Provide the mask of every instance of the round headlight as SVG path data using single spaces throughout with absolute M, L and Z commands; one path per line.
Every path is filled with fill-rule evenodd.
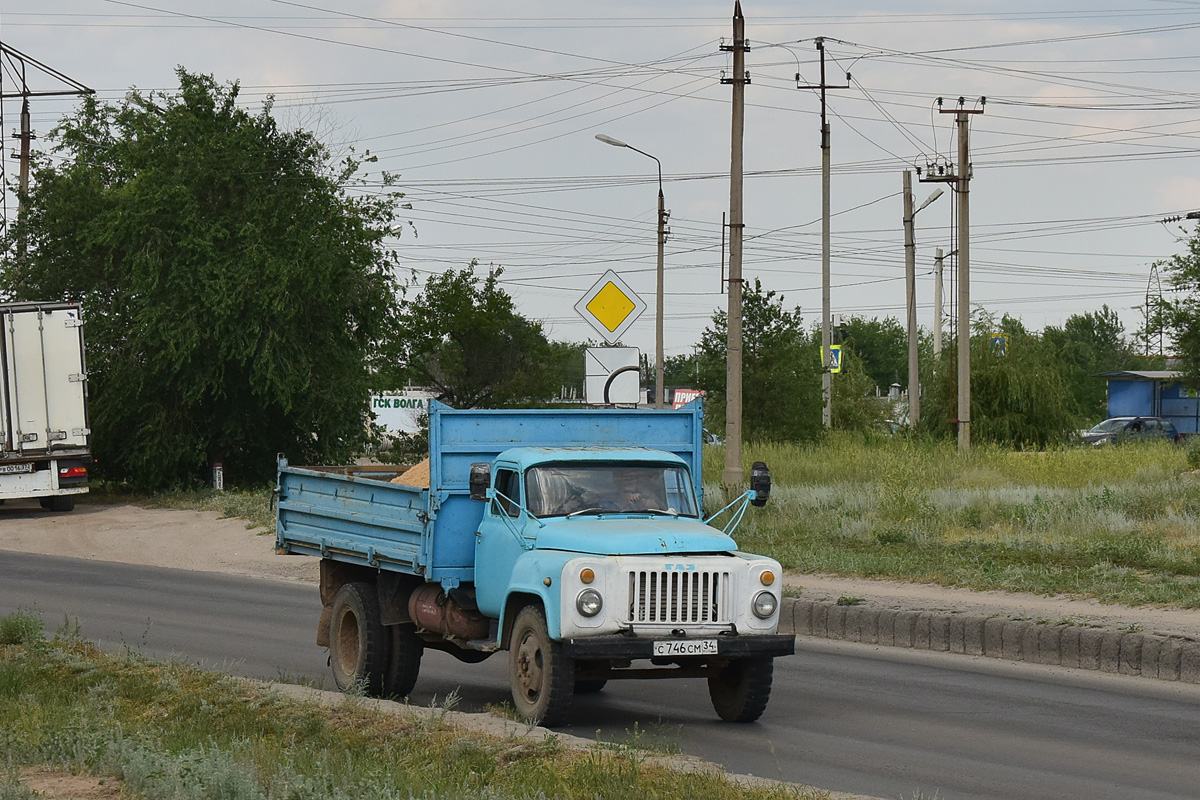
M 759 593 L 753 600 L 752 609 L 754 614 L 761 619 L 766 619 L 776 612 L 777 606 L 777 599 L 772 593 L 764 591 Z
M 595 589 L 588 588 L 584 590 L 578 595 L 576 603 L 577 609 L 580 614 L 585 617 L 593 617 L 600 613 L 603 606 L 603 602 L 601 594 Z

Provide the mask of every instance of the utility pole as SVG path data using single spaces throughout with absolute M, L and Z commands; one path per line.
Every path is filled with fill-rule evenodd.
M 733 43 L 729 46 L 722 45 L 721 50 L 733 50 L 733 74 L 728 78 L 722 77 L 721 82 L 732 84 L 732 116 L 729 226 L 730 230 L 727 329 L 727 354 L 726 461 L 721 483 L 730 490 L 741 486 L 742 480 L 742 284 L 743 216 L 743 154 L 745 85 L 751 81 L 745 70 L 745 53 L 750 49 L 745 37 L 745 23 L 739 0 L 735 0 L 733 20 Z
M 903 170 L 903 223 L 905 243 L 905 265 L 908 360 L 908 393 L 909 409 L 908 420 L 910 429 L 914 429 L 919 421 L 920 411 L 919 371 L 916 341 L 917 337 L 915 271 L 915 245 L 913 201 L 911 183 L 911 171 Z
M 919 212 L 944 193 L 939 187 L 914 211 L 911 184 L 911 172 L 905 169 L 902 176 L 903 198 L 903 223 L 905 242 L 905 264 L 906 286 L 908 366 L 909 426 L 914 429 L 920 418 L 920 388 L 918 355 L 919 333 L 917 322 L 915 265 L 915 243 L 914 218 Z
M 971 178 L 971 169 L 969 157 L 969 122 L 971 114 L 982 114 L 985 99 L 981 97 L 979 109 L 966 109 L 965 99 L 960 97 L 957 109 L 938 109 L 942 113 L 954 113 L 958 131 L 958 163 L 957 167 L 958 215 L 958 284 L 957 288 L 958 300 L 957 350 L 958 356 L 958 448 L 961 453 L 969 453 L 971 426 L 970 345 L 969 218 L 969 182 Z
M 31 152 L 31 143 L 36 137 L 31 128 L 29 102 L 29 97 L 72 96 L 86 94 L 95 94 L 93 90 L 0 41 L 0 75 L 5 73 L 19 75 L 20 89 L 15 91 L 6 91 L 0 85 L 0 100 L 18 98 L 22 100 L 19 131 L 12 134 L 12 138 L 20 140 L 19 161 L 19 182 L 18 217 L 23 211 L 24 198 L 28 190 Z M 26 79 L 28 66 L 57 81 L 72 88 L 68 90 L 31 90 Z M 7 213 L 2 223 L 7 227 Z
M 831 205 L 830 201 L 831 169 L 830 131 L 826 115 L 826 90 L 833 88 L 849 88 L 850 74 L 847 73 L 847 85 L 827 85 L 826 79 L 824 37 L 816 37 L 815 43 L 820 56 L 820 81 L 818 85 L 800 85 L 797 72 L 797 88 L 820 89 L 821 112 L 822 196 L 822 391 L 823 404 L 822 419 L 824 427 L 830 428 L 832 423 L 832 386 L 830 258 L 831 253 L 830 232 Z
M 979 98 L 978 108 L 966 109 L 964 97 L 958 98 L 956 109 L 941 108 L 943 101 L 940 97 L 936 100 L 940 113 L 954 113 L 958 131 L 958 161 L 956 167 L 943 163 L 927 163 L 925 174 L 917 173 L 922 182 L 945 182 L 953 184 L 958 196 L 958 245 L 957 250 L 958 268 L 957 285 L 958 315 L 957 319 L 958 391 L 957 422 L 958 426 L 958 448 L 961 454 L 970 451 L 971 398 L 970 383 L 970 302 L 969 279 L 969 182 L 972 176 L 969 155 L 969 122 L 971 115 L 984 113 L 985 97 Z
M 935 255 L 934 308 L 933 333 L 933 355 L 935 360 L 940 360 L 942 349 L 943 277 L 943 248 L 936 248 Z

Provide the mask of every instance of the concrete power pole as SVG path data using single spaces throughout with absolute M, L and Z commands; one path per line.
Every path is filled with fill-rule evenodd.
M 908 365 L 909 427 L 914 429 L 920 420 L 920 387 L 918 358 L 919 330 L 917 323 L 915 265 L 915 215 L 943 194 L 943 189 L 937 189 L 918 207 L 914 209 L 911 185 L 911 171 L 905 170 L 902 175 L 903 197 L 903 223 L 905 242 L 905 257 Z
M 18 216 L 22 213 L 25 194 L 28 190 L 31 149 L 31 143 L 36 137 L 31 128 L 29 102 L 30 97 L 66 96 L 92 94 L 93 90 L 0 41 L 0 70 L 19 75 L 20 81 L 20 90 L 11 92 L 0 89 L 0 100 L 6 99 L 21 98 L 20 130 L 11 136 L 20 141 L 19 160 L 19 182 L 20 194 L 18 208 Z M 28 84 L 26 72 L 29 65 L 44 76 L 71 87 L 67 90 L 31 90 Z
M 903 190 L 903 221 L 905 246 L 905 269 L 908 353 L 908 377 L 909 427 L 915 429 L 920 417 L 920 399 L 917 339 L 915 263 L 914 212 L 910 170 L 904 170 L 902 182 Z
M 933 331 L 933 355 L 936 361 L 940 359 L 942 350 L 943 277 L 943 248 L 936 248 L 935 256 L 934 308 Z
M 822 199 L 822 321 L 821 326 L 822 344 L 822 393 L 823 403 L 822 420 L 824 427 L 830 428 L 832 424 L 831 297 L 831 272 L 830 268 L 831 250 L 830 222 L 831 214 L 830 192 L 831 188 L 831 164 L 830 131 L 826 114 L 826 90 L 832 88 L 849 88 L 850 76 L 847 72 L 847 85 L 827 85 L 826 80 L 824 38 L 816 36 L 815 43 L 820 55 L 820 81 L 818 85 L 800 85 L 797 72 L 797 88 L 819 89 L 821 109 Z
M 960 97 L 956 109 L 939 109 L 941 113 L 954 113 L 958 131 L 958 156 L 956 188 L 958 192 L 958 284 L 957 288 L 958 306 L 957 344 L 958 364 L 958 448 L 961 453 L 969 453 L 971 426 L 970 345 L 969 217 L 969 182 L 971 178 L 971 169 L 969 157 L 969 122 L 971 114 L 983 114 L 984 97 L 980 99 L 980 108 L 968 110 L 965 106 L 965 99 Z
M 721 47 L 734 53 L 732 75 L 721 82 L 732 84 L 732 116 L 729 226 L 730 230 L 727 329 L 727 354 L 726 461 L 721 484 L 729 489 L 740 487 L 743 477 L 741 464 L 742 444 L 742 307 L 743 193 L 744 94 L 749 78 L 745 70 L 745 54 L 749 49 L 745 36 L 745 23 L 739 0 L 735 0 L 732 45 Z

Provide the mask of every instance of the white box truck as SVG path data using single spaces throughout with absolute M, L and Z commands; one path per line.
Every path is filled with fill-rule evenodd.
M 0 500 L 39 498 L 43 508 L 62 512 L 73 510 L 76 495 L 87 493 L 88 466 L 92 463 L 91 442 L 87 408 L 87 387 L 81 307 L 73 303 L 0 303 Z

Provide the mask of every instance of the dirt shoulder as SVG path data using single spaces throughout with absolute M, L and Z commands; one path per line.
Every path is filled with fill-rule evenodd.
M 248 530 L 245 520 L 221 519 L 216 512 L 145 508 L 127 505 L 93 505 L 81 501 L 71 513 L 55 513 L 42 510 L 36 501 L 10 501 L 0 506 L 0 550 L 5 550 L 207 572 L 316 582 L 318 578 L 318 559 L 274 554 L 274 531 Z
M 170 568 L 287 580 L 314 582 L 318 581 L 318 559 L 308 557 L 275 555 L 273 531 L 249 530 L 243 520 L 221 518 L 214 512 L 143 508 L 134 506 L 79 503 L 72 513 L 54 513 L 42 510 L 35 501 L 12 501 L 0 506 L 0 549 Z M 1183 636 L 1200 641 L 1200 611 L 1168 608 L 1108 606 L 1090 600 L 997 592 L 977 592 L 931 585 L 817 575 L 785 575 L 785 583 L 805 599 L 835 601 L 842 597 L 865 605 L 910 610 L 1006 616 L 1010 618 L 1072 623 L 1121 630 Z

